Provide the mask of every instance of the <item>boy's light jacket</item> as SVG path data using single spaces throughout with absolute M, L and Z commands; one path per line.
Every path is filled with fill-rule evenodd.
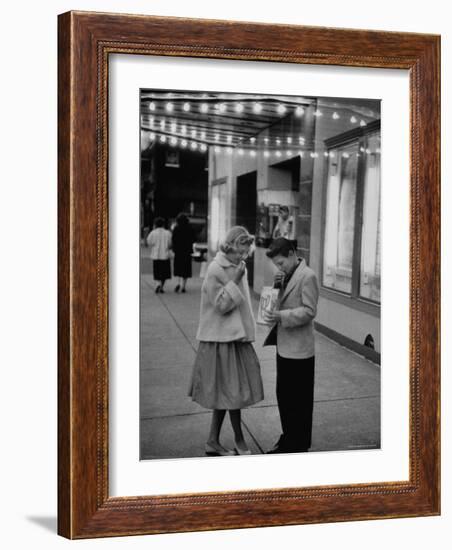
M 279 303 L 279 308 L 281 316 L 281 321 L 273 326 L 266 338 L 263 345 L 277 345 L 277 350 L 279 355 L 286 358 L 296 359 L 309 358 L 315 354 L 313 322 L 317 312 L 317 306 L 319 295 L 319 287 L 316 275 L 312 269 L 308 267 L 303 259 L 298 266 L 289 281 L 286 288 L 280 290 Z

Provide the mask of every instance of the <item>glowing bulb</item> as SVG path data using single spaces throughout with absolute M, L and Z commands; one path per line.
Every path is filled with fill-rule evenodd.
M 160 136 L 160 140 L 163 144 L 164 143 L 168 140 L 167 139 L 165 135 L 161 135 L 163 136 Z
M 264 141 L 267 145 L 269 141 L 269 139 L 267 136 L 265 139 L 264 137 Z
M 244 107 L 242 103 L 237 103 L 235 107 L 235 111 L 238 113 L 242 113 L 244 109 Z
M 194 129 L 192 130 L 191 131 L 191 137 L 194 137 L 192 138 L 196 137 L 196 130 Z
M 299 117 L 303 115 L 304 113 L 304 108 L 300 106 L 298 106 L 295 110 L 295 115 Z
M 287 137 L 287 143 L 290 144 L 292 143 L 292 137 Z
M 183 136 L 187 135 L 187 129 L 186 125 L 182 125 L 181 130 L 182 135 L 185 135 Z
M 350 119 L 351 124 L 352 123 L 356 123 L 357 122 L 357 118 L 354 116 L 353 115 Z
M 204 131 L 202 131 L 200 135 L 201 137 L 201 139 L 205 139 L 206 137 L 206 132 Z
M 207 113 L 209 108 L 208 104 L 206 103 L 202 103 L 200 106 L 200 111 L 203 113 Z
M 166 109 L 168 112 L 172 112 L 174 108 L 174 105 L 170 102 L 169 101 L 166 105 Z
M 188 143 L 187 144 L 187 140 L 183 139 L 181 142 L 181 146 L 184 148 L 186 148 Z
M 207 145 L 205 144 L 201 144 L 200 148 L 203 152 L 207 151 Z
M 259 114 L 262 110 L 262 105 L 259 103 L 255 103 L 253 107 L 253 109 L 254 113 Z
M 227 147 L 226 150 L 227 154 L 232 154 L 233 150 L 231 147 Z
M 227 143 L 231 144 L 232 142 L 232 137 L 233 136 L 229 135 L 227 137 Z
M 256 151 L 252 150 L 250 152 L 250 156 L 253 157 L 257 156 L 256 155 Z
M 362 119 L 361 119 L 360 124 L 361 127 L 364 127 L 368 124 Z
M 336 112 L 334 112 L 332 116 L 333 119 L 336 120 L 340 118 L 340 115 Z
M 150 102 L 149 106 L 149 110 L 151 111 L 155 111 L 156 107 L 155 103 L 154 102 Z
M 191 103 L 185 102 L 183 105 L 183 109 L 185 112 L 189 112 L 191 107 L 190 104 Z
M 217 105 L 217 108 L 220 113 L 224 113 L 225 112 L 227 108 L 226 104 L 222 103 L 221 103 Z
M 254 144 L 256 140 L 256 138 L 255 137 L 251 137 L 250 140 L 250 142 Z
M 219 142 L 220 138 L 220 136 L 221 135 L 217 134 L 215 136 L 215 141 L 218 142 Z
M 153 132 L 151 132 L 149 136 L 151 140 L 154 140 L 156 136 L 157 135 Z
M 282 104 L 279 104 L 277 108 L 277 110 L 278 114 L 282 114 L 281 115 L 285 113 L 286 111 L 286 106 Z
M 281 141 L 280 138 L 276 138 L 276 143 L 277 145 L 281 145 Z
M 176 145 L 178 140 L 177 139 L 176 137 L 172 137 L 170 140 L 170 144 L 173 146 L 175 146 Z
M 198 148 L 198 144 L 195 142 L 191 142 L 191 148 L 192 150 L 196 150 Z
M 314 116 L 319 117 L 323 115 L 322 111 L 321 111 L 318 109 L 317 108 L 314 112 Z
M 267 150 L 265 151 L 264 152 L 264 157 L 268 158 L 270 156 L 270 152 Z
M 172 132 L 176 132 L 177 128 L 177 124 L 174 122 L 172 123 L 171 123 L 170 127 Z
M 238 150 L 238 154 L 242 156 L 244 154 L 244 150 L 241 148 L 239 149 Z
M 286 156 L 290 157 L 292 155 L 292 151 L 291 150 L 287 150 L 286 152 Z
M 220 153 L 221 149 L 219 146 L 215 146 L 214 150 L 216 154 L 217 153 Z
M 165 129 L 165 120 L 161 120 L 160 125 L 160 127 L 162 130 Z
M 343 152 L 345 153 L 342 153 L 342 157 L 345 158 L 349 158 L 349 154 L 347 152 Z

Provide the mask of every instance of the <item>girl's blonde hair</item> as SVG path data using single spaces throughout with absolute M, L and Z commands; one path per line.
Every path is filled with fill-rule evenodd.
M 236 251 L 238 245 L 242 244 L 248 245 L 252 245 L 254 241 L 254 237 L 250 234 L 245 227 L 241 226 L 234 226 L 229 230 L 220 246 L 221 251 L 226 254 L 230 252 Z

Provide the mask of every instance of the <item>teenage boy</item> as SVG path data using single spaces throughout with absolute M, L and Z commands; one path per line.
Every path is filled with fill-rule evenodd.
M 266 254 L 278 269 L 274 281 L 274 286 L 279 288 L 279 309 L 266 314 L 267 321 L 274 324 L 263 345 L 276 345 L 277 376 L 276 381 L 276 394 L 282 429 L 282 434 L 273 449 L 267 454 L 307 452 L 311 444 L 314 386 L 314 377 L 315 355 L 313 321 L 316 314 L 319 291 L 317 278 L 313 270 L 308 267 L 305 260 L 297 256 L 293 242 L 285 238 L 278 238 L 273 241 Z

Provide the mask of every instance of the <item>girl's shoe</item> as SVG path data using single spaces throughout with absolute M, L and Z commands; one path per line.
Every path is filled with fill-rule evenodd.
M 161 291 L 161 285 L 158 285 L 155 290 L 155 293 L 160 293 Z
M 233 456 L 236 454 L 235 451 L 228 449 L 225 448 L 220 445 L 214 445 L 207 443 L 205 445 L 205 454 L 208 456 Z
M 174 288 L 176 289 L 174 289 L 176 293 L 178 293 L 180 289 L 180 285 L 179 284 Z
M 241 449 L 237 444 L 237 442 L 235 442 L 235 451 L 237 454 L 238 455 L 251 455 L 251 451 L 245 444 L 245 448 L 241 447 Z
M 185 293 L 186 291 L 185 287 L 183 288 L 182 289 L 182 293 Z

